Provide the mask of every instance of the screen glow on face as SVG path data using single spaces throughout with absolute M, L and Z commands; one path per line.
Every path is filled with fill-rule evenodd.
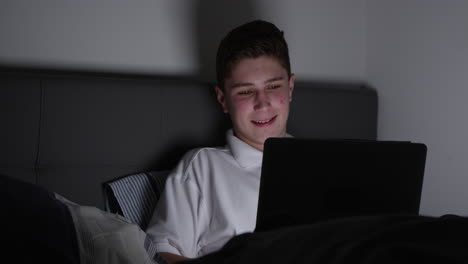
M 266 139 L 270 137 L 281 137 L 286 135 L 286 127 L 289 111 L 289 106 L 294 86 L 294 74 L 290 78 L 287 72 L 281 65 L 276 58 L 267 56 L 263 56 L 256 58 L 247 58 L 240 61 L 233 66 L 230 76 L 225 82 L 225 87 L 224 92 L 217 88 L 218 98 L 223 107 L 224 111 L 230 115 L 235 135 L 240 139 L 259 150 L 263 150 L 263 145 Z

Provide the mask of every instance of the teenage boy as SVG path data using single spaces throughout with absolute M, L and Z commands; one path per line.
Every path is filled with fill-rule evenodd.
M 217 79 L 216 94 L 224 112 L 229 114 L 233 127 L 226 132 L 227 146 L 220 148 L 204 148 L 191 150 L 182 159 L 168 178 L 165 189 L 152 217 L 147 232 L 164 258 L 170 263 L 189 258 L 196 258 L 220 249 L 232 237 L 247 232 L 252 232 L 255 228 L 264 140 L 270 137 L 287 137 L 286 129 L 295 76 L 291 74 L 288 47 L 282 32 L 272 23 L 256 20 L 237 27 L 228 33 L 219 46 L 216 59 Z

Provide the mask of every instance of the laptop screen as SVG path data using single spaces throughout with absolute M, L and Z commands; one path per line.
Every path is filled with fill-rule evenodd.
M 270 138 L 265 143 L 260 188 L 256 231 L 264 231 L 290 225 L 308 224 L 320 221 L 343 217 L 391 214 L 419 214 L 419 209 L 427 148 L 424 144 L 418 143 L 395 141 L 324 140 L 296 138 Z

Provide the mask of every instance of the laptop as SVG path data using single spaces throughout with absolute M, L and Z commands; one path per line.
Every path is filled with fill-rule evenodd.
M 425 144 L 401 141 L 330 140 L 295 138 L 268 138 L 264 145 L 257 217 L 255 232 L 260 232 L 295 225 L 309 224 L 343 217 L 400 214 L 419 214 L 421 196 L 427 149 Z

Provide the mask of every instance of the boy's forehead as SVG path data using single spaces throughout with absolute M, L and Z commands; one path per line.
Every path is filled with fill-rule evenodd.
M 244 58 L 240 60 L 233 64 L 230 70 L 229 74 L 227 74 L 224 82 L 225 86 L 234 85 L 239 82 L 264 82 L 279 81 L 288 77 L 287 71 L 279 62 L 279 60 L 274 57 L 270 56 L 262 56 L 255 58 Z

